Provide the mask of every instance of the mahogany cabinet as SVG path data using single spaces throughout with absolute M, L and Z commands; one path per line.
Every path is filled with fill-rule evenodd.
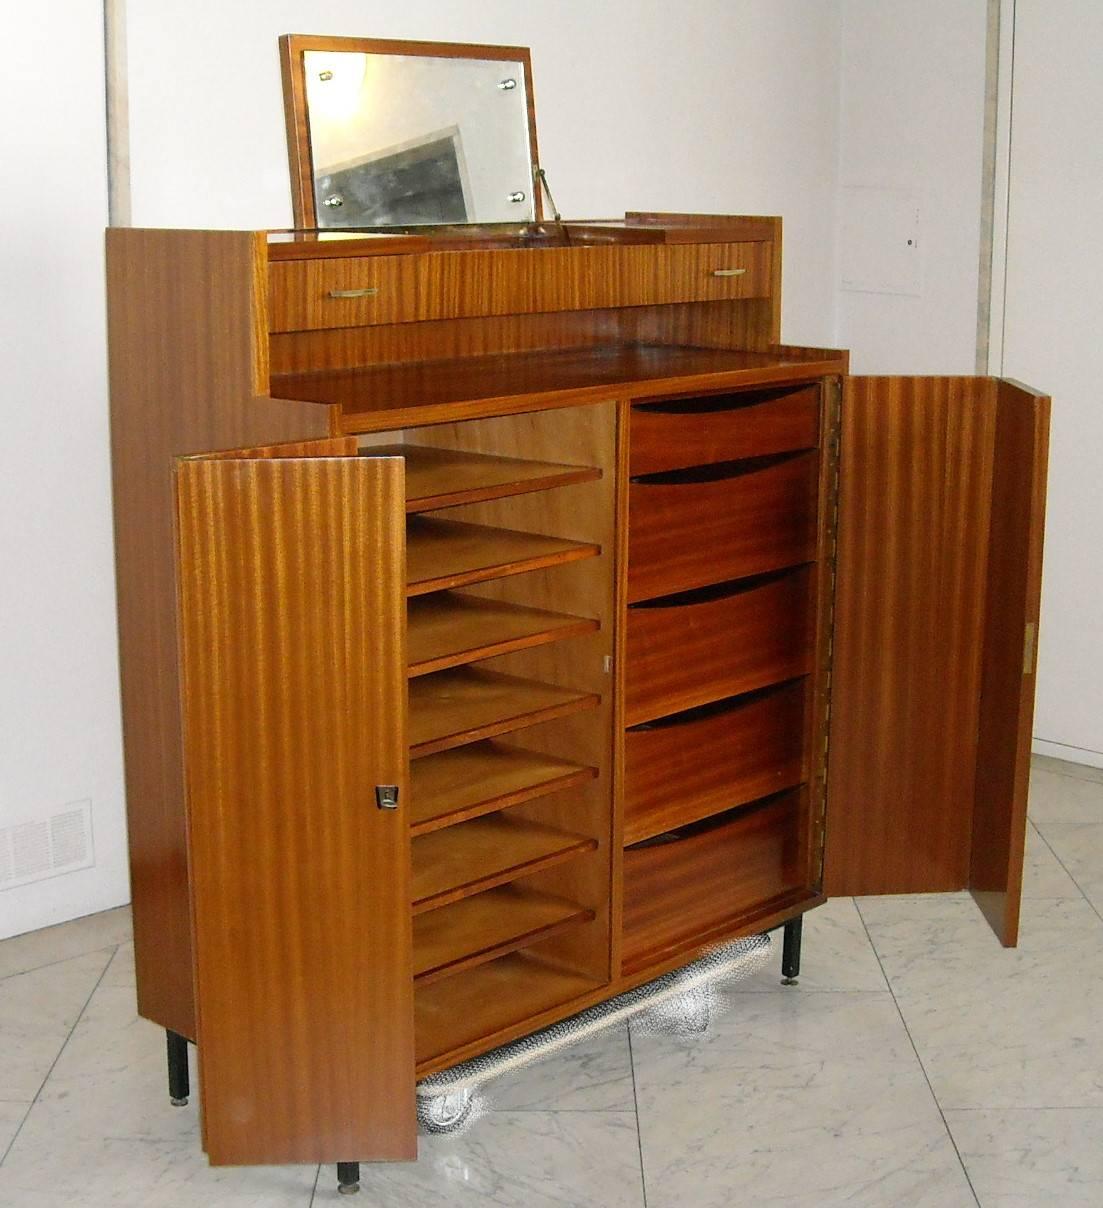
M 414 1081 L 680 966 L 715 942 L 776 927 L 834 895 L 971 889 L 1004 944 L 1015 943 L 1022 869 L 1049 400 L 1012 382 L 965 378 L 849 378 L 845 352 L 780 345 L 780 219 L 635 214 L 620 222 L 341 238 L 257 233 L 113 230 L 108 235 L 112 400 L 121 649 L 139 1011 L 199 1047 L 204 1145 L 214 1164 L 412 1159 L 416 1152 Z

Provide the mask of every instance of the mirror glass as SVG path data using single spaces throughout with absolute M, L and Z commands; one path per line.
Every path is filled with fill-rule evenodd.
M 302 71 L 316 227 L 340 228 L 465 223 L 528 222 L 536 219 L 526 64 L 519 60 L 307 49 L 302 52 Z

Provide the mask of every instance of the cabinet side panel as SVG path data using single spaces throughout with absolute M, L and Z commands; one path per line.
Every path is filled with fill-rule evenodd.
M 1022 881 L 1034 692 L 1048 449 L 1049 399 L 1004 380 L 998 389 L 988 586 L 988 605 L 984 643 L 977 771 L 970 888 L 1004 945 L 1016 944 Z
M 174 556 L 172 468 L 174 455 L 328 435 L 328 407 L 265 398 L 267 361 L 263 246 L 252 233 L 111 230 L 107 234 L 107 261 L 112 445 L 121 677 L 128 820 L 139 1011 L 146 1018 L 194 1039 L 195 1029 L 184 812 Z
M 961 890 L 969 883 L 970 852 L 995 410 L 995 384 L 984 378 L 849 378 L 843 390 L 840 505 L 824 888 L 831 895 Z
M 178 472 L 180 581 L 189 844 L 192 872 L 200 1068 L 205 1141 L 214 1164 L 317 1162 L 415 1157 L 413 1021 L 405 728 L 404 479 L 399 459 L 321 458 L 281 460 L 199 460 L 182 462 Z M 377 809 L 374 787 L 397 784 L 399 810 Z

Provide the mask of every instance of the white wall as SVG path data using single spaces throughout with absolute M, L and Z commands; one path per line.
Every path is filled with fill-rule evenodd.
M 1049 491 L 1035 734 L 1048 753 L 1103 767 L 1103 337 L 1100 320 L 1103 315 L 1103 144 L 1098 131 L 1103 105 L 1103 6 L 1096 0 L 1016 0 L 1014 73 L 1003 373 L 1043 388 L 1053 396 Z
M 852 350 L 852 370 L 857 373 L 973 373 L 975 366 L 984 112 L 987 0 L 842 0 L 841 113 L 839 140 L 840 218 L 849 207 L 865 206 L 867 211 L 850 238 L 840 222 L 837 341 Z M 914 289 L 914 295 L 844 290 L 842 280 L 868 281 L 869 256 L 877 265 L 898 264 L 902 271 L 875 285 Z M 901 212 L 907 209 L 902 194 L 916 197 L 920 220 L 915 248 L 908 250 Z
M 838 65 L 838 0 L 685 0 L 673 10 L 668 0 L 567 0 L 532 6 L 512 0 L 409 0 L 401 6 L 352 0 L 275 0 L 228 4 L 220 0 L 161 0 L 156 4 L 127 4 L 133 220 L 137 226 L 283 227 L 291 222 L 277 37 L 290 32 L 529 45 L 532 51 L 540 153 L 561 211 L 572 217 L 614 216 L 628 209 L 681 209 L 785 216 L 785 338 L 798 342 L 830 343 L 834 336 L 833 242 Z
M 6 12 L 7 55 L 0 81 L 4 161 L 11 170 L 0 196 L 0 231 L 4 288 L 0 293 L 5 455 L 0 495 L 0 828 L 45 819 L 71 802 L 92 799 L 96 866 L 0 892 L 0 937 L 126 902 L 129 895 L 126 869 L 114 604 L 104 337 L 103 228 L 107 223 L 102 10 L 88 2 L 66 6 L 63 20 L 51 6 L 20 5 Z

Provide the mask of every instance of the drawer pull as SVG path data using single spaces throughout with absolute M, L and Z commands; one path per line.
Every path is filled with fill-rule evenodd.
M 712 270 L 712 277 L 729 278 L 744 275 L 748 269 L 744 267 L 738 268 L 725 268 Z
M 344 299 L 352 299 L 364 297 L 369 297 L 377 295 L 379 291 L 377 287 L 366 287 L 346 290 L 329 290 L 327 296 L 331 299 L 339 300 Z

